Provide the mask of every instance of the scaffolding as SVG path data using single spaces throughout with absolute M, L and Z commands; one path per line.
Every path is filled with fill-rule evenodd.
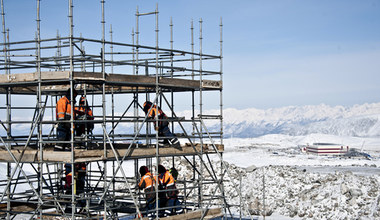
M 154 12 L 141 13 L 137 7 L 135 32 L 132 29 L 132 43 L 114 42 L 112 25 L 109 32 L 109 40 L 106 40 L 105 1 L 100 1 L 102 12 L 102 36 L 100 40 L 74 36 L 73 1 L 68 0 L 69 36 L 63 37 L 57 32 L 56 37 L 41 39 L 40 26 L 40 0 L 37 0 L 36 27 L 36 39 L 13 42 L 9 40 L 9 31 L 6 27 L 4 5 L 2 0 L 2 31 L 3 37 L 0 70 L 0 92 L 3 96 L 4 106 L 0 107 L 1 114 L 0 161 L 4 166 L 0 181 L 1 198 L 0 216 L 9 219 L 19 216 L 26 216 L 31 219 L 53 219 L 57 217 L 66 217 L 74 219 L 124 219 L 143 218 L 145 201 L 141 191 L 136 187 L 139 180 L 138 167 L 145 165 L 157 175 L 157 168 L 161 163 L 172 168 L 185 161 L 187 170 L 182 170 L 176 183 L 184 218 L 200 219 L 221 216 L 229 210 L 224 196 L 223 179 L 225 173 L 222 157 L 223 150 L 222 51 L 222 20 L 220 20 L 220 55 L 211 55 L 203 52 L 202 19 L 199 20 L 199 50 L 195 51 L 194 21 L 190 22 L 191 51 L 175 49 L 173 45 L 173 24 L 170 20 L 170 48 L 159 47 L 158 6 Z M 89 102 L 94 115 L 94 120 L 74 118 L 75 99 L 70 98 L 71 114 L 70 120 L 64 121 L 70 125 L 71 134 L 68 141 L 58 141 L 56 132 L 57 124 L 55 109 L 57 101 L 69 90 L 72 98 L 75 90 Z M 143 16 L 155 16 L 155 46 L 140 45 L 139 20 Z M 169 122 L 171 131 L 180 139 L 180 146 L 159 147 L 159 135 L 152 127 L 152 123 Z M 165 119 L 150 119 L 144 114 L 142 105 L 147 99 L 162 108 L 169 117 Z M 205 114 L 203 97 L 209 93 L 218 95 L 219 109 L 215 114 Z M 191 106 L 191 115 L 176 115 L 175 103 L 186 96 Z M 95 130 L 85 132 L 79 136 L 75 133 L 75 125 L 93 123 Z M 73 169 L 70 188 L 65 188 L 65 169 L 68 165 Z M 80 174 L 77 164 L 85 164 L 84 188 L 79 189 Z M 55 151 L 55 145 L 64 144 L 70 151 Z M 22 100 L 36 100 L 35 105 L 26 106 Z M 222 161 L 216 166 L 212 161 L 211 155 Z M 160 211 L 157 199 L 155 211 L 157 218 Z M 160 191 L 156 184 L 156 198 Z M 123 113 L 117 113 L 122 107 Z

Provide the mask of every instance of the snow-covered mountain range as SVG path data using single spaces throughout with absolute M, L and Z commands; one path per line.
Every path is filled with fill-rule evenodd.
M 369 104 L 355 105 L 350 107 L 336 106 L 332 107 L 325 104 L 302 106 L 291 106 L 264 110 L 253 108 L 239 110 L 231 108 L 224 109 L 223 114 L 224 135 L 226 138 L 231 137 L 238 137 L 242 138 L 251 137 L 257 137 L 262 135 L 271 134 L 305 135 L 315 133 L 361 137 L 380 137 L 380 103 Z M 206 122 L 210 130 L 219 126 L 216 122 Z M 216 111 L 206 111 L 205 114 L 209 114 L 218 113 Z

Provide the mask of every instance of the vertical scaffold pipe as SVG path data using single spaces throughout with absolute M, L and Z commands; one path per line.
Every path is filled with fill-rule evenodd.
M 70 71 L 69 75 L 70 87 L 70 100 L 71 108 L 70 127 L 71 134 L 70 138 L 71 156 L 71 165 L 73 171 L 75 166 L 74 161 L 74 110 L 73 89 L 74 86 L 73 79 L 74 63 L 73 58 L 74 54 L 73 29 L 74 26 L 73 21 L 73 0 L 69 0 L 69 33 L 69 39 L 70 55 L 69 53 L 70 59 Z M 72 172 L 72 180 L 71 201 L 72 211 L 71 216 L 73 220 L 75 216 L 76 203 L 75 205 L 75 172 Z
M 170 53 L 170 57 L 171 71 L 170 69 L 171 74 L 171 78 L 173 78 L 174 71 L 173 66 L 173 25 L 172 16 L 170 19 L 170 49 L 171 49 Z M 172 109 L 171 113 L 171 117 L 174 117 L 173 113 L 174 109 L 174 93 L 172 89 L 171 91 L 171 109 Z M 171 126 L 172 126 L 171 128 L 174 134 L 174 124 L 172 121 Z M 174 162 L 174 156 L 173 158 L 173 164 Z
M 2 29 L 4 45 L 3 47 L 4 57 L 4 65 L 5 73 L 8 77 L 8 81 L 10 78 L 7 62 L 8 60 L 7 47 L 7 41 L 5 23 L 4 3 L 3 0 L 1 0 L 1 7 L 2 25 Z M 7 92 L 6 102 L 7 110 L 7 138 L 10 138 L 11 124 L 9 123 L 10 121 L 10 93 L 9 95 L 10 90 L 8 87 Z M 10 219 L 10 212 L 11 208 L 10 201 L 10 186 L 6 189 L 7 199 L 7 219 Z M 8 182 L 10 182 L 11 174 L 11 163 L 7 163 L 7 176 Z
M 102 73 L 103 79 L 106 79 L 105 68 L 105 10 L 104 8 L 105 0 L 101 0 L 101 13 L 102 37 L 102 49 L 101 53 L 102 65 Z M 105 85 L 105 81 L 103 81 L 102 86 L 102 107 L 103 121 L 102 123 L 104 128 L 106 128 L 106 106 Z M 103 129 L 103 139 L 104 155 L 106 159 L 107 157 L 106 134 L 106 130 L 104 129 Z M 103 161 L 104 167 L 103 165 L 104 172 L 104 186 L 108 185 L 107 184 L 107 161 Z M 107 219 L 107 203 L 105 199 L 104 204 L 104 219 Z
M 111 87 L 111 107 L 112 123 L 112 128 L 114 128 L 115 124 L 115 111 L 114 92 L 114 87 Z M 113 60 L 113 36 L 112 25 L 110 25 L 110 39 L 111 45 L 110 43 L 110 48 L 111 58 L 110 56 L 111 62 L 111 72 L 112 74 L 114 70 L 113 67 L 114 67 Z M 114 177 L 116 175 L 115 168 L 115 161 L 112 161 L 112 165 L 113 175 Z M 115 190 L 116 184 L 114 180 L 112 187 L 113 187 L 113 196 L 115 197 L 116 193 Z M 112 144 L 114 144 L 114 129 L 112 129 L 111 134 L 110 133 L 112 140 Z
M 191 71 L 192 80 L 194 80 L 194 65 L 195 67 L 194 60 L 194 33 L 193 20 L 191 20 L 191 55 L 191 65 L 192 73 Z M 195 92 L 196 91 L 192 90 L 192 119 L 194 122 L 195 116 Z M 193 132 L 192 133 L 194 137 L 195 131 L 195 125 L 193 122 Z M 193 170 L 193 173 L 195 177 L 195 170 Z M 192 141 L 196 140 L 193 137 Z
M 267 214 L 266 210 L 265 195 L 266 197 L 265 192 L 265 167 L 263 167 L 263 175 L 262 179 L 263 185 L 263 193 L 262 191 L 263 197 L 263 213 L 262 211 L 263 219 L 265 220 L 265 218 Z
M 7 63 L 8 59 L 7 54 L 7 43 L 5 23 L 5 19 L 4 4 L 3 0 L 1 0 L 1 7 L 2 25 L 3 40 L 4 44 L 3 46 L 4 60 L 4 66 L 5 72 L 8 77 L 8 81 L 10 78 L 8 69 L 8 65 Z
M 223 27 L 222 18 L 220 18 L 220 82 L 223 82 Z M 220 89 L 220 112 L 221 134 L 221 144 L 223 144 L 223 91 L 224 90 Z
M 203 83 L 202 82 L 202 42 L 203 38 L 202 33 L 202 26 L 203 22 L 202 17 L 199 21 L 199 69 L 200 79 L 199 104 L 200 110 L 199 108 L 200 119 L 202 120 L 203 109 L 202 90 Z M 203 163 L 201 163 L 201 167 L 200 168 L 201 172 L 200 181 L 200 208 L 202 209 L 203 207 Z M 202 126 L 200 125 L 200 133 L 201 154 L 200 156 L 203 161 L 203 135 Z M 203 210 L 202 211 L 202 217 L 204 215 Z
M 112 23 L 110 26 L 110 32 L 109 30 L 110 36 L 110 42 L 111 42 L 110 46 L 110 50 L 111 58 L 110 56 L 111 62 L 111 73 L 115 72 L 114 71 L 113 52 L 113 36 Z
M 138 64 L 139 60 L 139 46 L 138 48 L 139 42 L 139 10 L 137 5 L 136 10 L 136 44 L 135 49 L 136 47 L 135 53 L 136 51 L 135 64 L 135 70 L 134 74 L 137 75 L 138 75 L 139 68 Z
M 135 45 L 134 47 L 135 43 L 135 35 L 134 28 L 132 28 L 131 39 L 132 37 L 132 63 L 135 63 Z M 132 73 L 135 74 L 135 65 L 132 65 Z
M 159 89 L 158 81 L 159 77 L 159 65 L 158 61 L 159 47 L 159 38 L 158 32 L 159 34 L 158 23 L 158 3 L 156 4 L 155 17 L 155 31 L 156 45 L 155 56 L 156 62 L 155 66 L 156 70 L 156 97 L 159 97 L 160 92 Z M 156 165 L 155 176 L 158 177 L 158 167 L 160 162 L 159 153 L 159 149 L 158 130 L 156 133 Z M 156 217 L 158 220 L 158 211 L 159 203 L 158 199 L 156 199 Z M 156 178 L 156 198 L 160 198 L 158 196 L 158 178 Z M 157 112 L 156 121 L 156 125 L 158 125 L 158 110 Z M 156 104 L 158 107 L 158 98 Z
M 62 58 L 60 57 L 62 56 L 61 49 L 61 42 L 59 32 L 57 29 L 57 36 L 56 34 L 57 41 L 57 45 L 56 58 L 56 62 L 55 60 L 56 65 L 55 69 L 56 71 L 60 71 L 62 68 L 60 64 Z
M 239 188 L 239 219 L 241 220 L 242 218 L 242 173 L 240 170 L 239 175 L 239 183 L 240 181 Z M 232 215 L 231 217 L 233 217 Z
M 223 62 L 222 58 L 223 46 L 222 48 L 223 42 L 223 29 L 222 18 L 220 18 L 220 82 L 223 82 Z M 220 144 L 223 145 L 223 91 L 221 87 L 220 92 Z M 223 174 L 222 176 L 223 170 L 223 163 L 221 160 L 221 175 L 220 175 L 222 179 L 219 181 L 223 182 Z M 224 203 L 224 208 L 228 207 L 228 203 L 227 205 L 225 201 Z M 224 187 L 222 193 L 223 197 L 225 196 Z M 223 160 L 223 157 L 220 158 Z M 241 215 L 240 213 L 240 217 L 241 219 Z
M 38 102 L 37 108 L 38 108 L 37 112 L 42 111 L 41 90 L 41 48 L 40 27 L 40 0 L 37 0 L 37 16 L 36 20 L 37 26 L 37 36 L 36 41 L 37 47 L 36 55 L 37 66 L 36 64 L 38 78 L 37 99 L 37 104 Z M 39 178 L 39 190 L 40 196 L 42 199 L 43 193 L 43 181 L 42 183 L 43 175 L 43 160 L 42 129 L 42 125 L 39 121 L 38 124 L 38 135 L 39 155 L 40 163 L 38 164 Z M 42 220 L 42 208 L 40 208 L 40 217 Z M 39 207 L 42 207 L 43 204 L 39 204 Z

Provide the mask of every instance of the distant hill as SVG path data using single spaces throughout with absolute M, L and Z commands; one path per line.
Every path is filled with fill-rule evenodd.
M 239 110 L 230 108 L 223 110 L 224 119 L 223 121 L 224 127 L 224 137 L 241 137 L 239 138 L 254 137 L 271 134 L 305 135 L 315 133 L 352 136 L 365 137 L 380 137 L 380 103 L 374 103 L 372 104 L 355 105 L 350 107 L 336 106 L 332 107 L 324 104 L 303 106 L 291 106 L 264 110 L 252 108 Z M 209 130 L 217 129 L 218 124 L 207 122 Z M 207 111 L 203 114 L 210 114 L 217 113 L 216 109 L 211 111 Z M 189 112 L 183 112 L 186 117 Z

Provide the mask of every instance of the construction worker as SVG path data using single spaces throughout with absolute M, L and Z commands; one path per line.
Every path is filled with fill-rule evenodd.
M 178 193 L 179 193 L 176 187 L 175 180 L 175 179 L 171 174 L 164 166 L 160 165 L 158 167 L 158 172 L 159 176 L 158 177 L 159 183 L 166 192 L 166 202 L 165 206 L 169 208 L 170 209 L 165 210 L 169 216 L 170 215 L 179 214 L 183 212 L 183 210 L 180 206 L 180 204 L 178 200 Z
M 71 133 L 70 122 L 67 122 L 67 121 L 71 119 L 71 105 L 70 101 L 71 97 L 71 93 L 70 89 L 68 89 L 63 97 L 59 99 L 56 105 L 56 120 L 58 121 L 57 134 L 57 140 L 60 141 L 69 141 L 71 138 Z M 60 151 L 64 151 L 66 148 L 67 144 L 59 143 L 57 143 L 54 148 L 54 150 Z M 73 101 L 75 105 L 75 100 L 78 93 L 74 88 L 73 91 Z M 75 116 L 75 111 L 74 114 Z
M 155 130 L 158 131 L 159 141 L 159 146 L 163 146 L 166 144 L 168 144 L 176 147 L 180 146 L 179 140 L 177 138 L 170 130 L 168 126 L 169 126 L 169 122 L 167 121 L 167 117 L 163 111 L 159 107 L 155 105 L 151 102 L 150 101 L 146 101 L 143 105 L 143 110 L 150 120 L 151 119 L 156 119 L 157 116 L 160 121 L 158 121 L 158 125 L 157 126 L 156 121 L 153 122 L 155 127 Z
M 156 202 L 155 183 L 156 181 L 152 174 L 149 171 L 148 167 L 144 166 L 141 166 L 139 170 L 140 176 L 141 174 L 141 179 L 138 185 L 140 190 L 144 190 L 145 195 L 146 199 L 146 215 L 150 218 L 154 217 L 154 213 L 153 209 L 155 209 Z
M 67 163 L 64 165 L 65 169 L 65 180 L 64 178 L 65 184 L 64 183 L 65 194 L 67 194 L 68 195 L 72 193 L 72 168 L 71 164 Z M 71 204 L 67 204 L 65 209 L 65 213 L 71 213 L 72 211 L 72 209 Z
M 81 96 L 78 107 L 75 107 L 76 119 L 77 120 L 92 120 L 94 119 L 92 110 L 90 108 L 88 104 L 87 100 L 85 96 Z M 76 136 L 81 136 L 85 134 L 92 133 L 93 127 L 94 129 L 94 123 L 92 122 L 87 122 L 81 123 L 83 122 L 77 122 L 75 128 Z
M 76 163 L 75 165 L 76 181 L 76 193 L 74 194 L 78 195 L 83 194 L 85 191 L 86 170 L 86 163 L 82 162 L 80 163 Z M 81 207 L 82 212 L 85 205 L 85 200 L 81 199 L 83 200 L 78 200 L 78 207 Z
M 86 167 L 86 163 L 80 162 L 82 163 L 75 163 L 74 168 L 75 177 L 74 192 L 75 195 L 79 195 L 85 192 L 85 187 Z M 64 187 L 65 191 L 65 194 L 71 194 L 72 192 L 72 186 L 73 182 L 72 181 L 72 177 L 73 173 L 71 164 L 69 163 L 64 164 L 65 170 L 65 183 Z M 78 200 L 78 204 L 77 206 L 83 209 L 85 205 L 85 200 Z M 66 212 L 70 213 L 71 211 L 70 205 L 68 205 L 65 212 Z
M 64 187 L 66 195 L 67 194 L 71 194 L 72 190 L 72 171 L 71 164 L 69 163 L 67 163 L 64 165 L 65 169 L 65 183 Z

